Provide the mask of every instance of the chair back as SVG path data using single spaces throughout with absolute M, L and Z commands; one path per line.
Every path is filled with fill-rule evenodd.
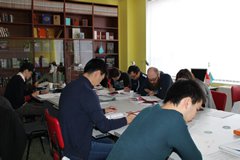
M 59 121 L 58 120 L 58 119 L 50 115 L 47 109 L 45 111 L 45 117 L 47 125 L 49 137 L 50 142 L 50 146 L 52 150 L 54 158 L 54 160 L 59 159 L 61 159 L 63 155 L 62 156 L 62 151 L 64 148 L 64 143 L 62 134 Z M 58 152 L 58 155 L 55 154 L 57 154 Z M 57 153 L 56 152 L 57 150 Z
M 212 90 L 211 91 L 211 92 L 214 102 L 216 106 L 216 109 L 224 111 L 225 109 L 227 99 L 227 95 L 225 93 Z
M 232 103 L 232 107 L 234 104 L 234 102 L 240 101 L 240 86 L 238 85 L 233 85 L 231 88 L 231 93 Z

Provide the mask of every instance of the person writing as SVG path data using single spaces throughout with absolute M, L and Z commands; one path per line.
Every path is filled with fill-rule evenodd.
M 123 133 L 118 140 L 114 146 L 107 159 L 108 160 L 134 160 L 132 159 L 141 160 L 166 160 L 170 156 L 173 151 L 177 153 L 183 160 L 201 160 L 202 156 L 200 152 L 192 139 L 187 127 L 186 123 L 192 120 L 195 116 L 197 112 L 205 101 L 205 97 L 203 92 L 199 85 L 193 80 L 179 80 L 172 85 L 168 91 L 162 106 L 158 104 L 152 107 L 149 107 L 142 110 L 134 120 Z
M 130 65 L 132 66 L 129 66 L 128 71 L 129 76 L 131 79 L 131 91 L 132 89 L 135 93 L 136 92 L 141 95 L 144 94 L 144 90 L 143 88 L 145 84 L 147 81 L 147 75 L 141 72 L 138 66 L 134 65 Z
M 64 88 L 60 97 L 59 106 L 60 111 L 59 114 L 59 119 L 64 141 L 65 144 L 64 149 L 64 155 L 72 160 L 97 160 L 106 159 L 114 144 L 103 143 L 97 142 L 92 140 L 92 132 L 94 127 L 98 128 L 102 132 L 107 132 L 111 130 L 119 128 L 125 125 L 130 123 L 136 117 L 132 114 L 129 114 L 125 119 L 125 117 L 118 119 L 111 120 L 106 118 L 104 114 L 109 112 L 116 111 L 116 109 L 112 107 L 108 107 L 102 110 L 100 104 L 99 99 L 96 93 L 93 89 L 93 87 L 99 85 L 102 80 L 107 72 L 106 64 L 103 60 L 95 58 L 89 61 L 84 68 L 84 73 L 80 77 L 80 78 L 71 82 Z
M 146 93 L 141 95 L 145 95 L 145 94 L 149 96 L 156 96 L 161 99 L 164 99 L 166 95 L 168 89 L 173 83 L 172 79 L 170 75 L 159 71 L 158 69 L 154 67 L 150 67 L 147 71 L 147 79 L 148 79 L 145 86 L 144 85 L 144 90 Z
M 6 87 L 6 89 L 4 95 L 9 101 L 14 109 L 21 115 L 19 116 L 38 115 L 42 115 L 44 112 L 45 107 L 41 104 L 31 101 L 34 96 L 35 98 L 38 94 L 39 96 L 40 91 L 36 91 L 28 90 L 26 89 L 28 88 L 26 83 L 32 76 L 32 75 L 34 68 L 33 64 L 27 61 L 24 61 L 20 67 L 20 69 L 18 73 L 11 78 Z
M 116 90 L 120 90 L 124 89 L 123 90 L 128 92 L 129 90 L 130 92 L 130 80 L 128 74 L 124 72 L 122 72 L 117 68 L 113 68 L 109 70 L 109 76 L 108 87 L 111 92 Z

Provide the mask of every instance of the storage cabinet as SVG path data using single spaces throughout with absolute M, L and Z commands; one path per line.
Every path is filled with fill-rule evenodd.
M 81 66 L 84 66 L 88 60 L 94 57 L 101 58 L 106 61 L 109 67 L 118 67 L 119 44 L 118 37 L 118 6 L 103 5 L 66 0 L 14 0 L 10 1 L 6 0 L 0 0 L 0 63 L 0 86 L 4 86 L 9 78 L 18 72 L 19 66 L 22 60 L 29 60 L 35 64 L 37 71 L 42 72 L 47 72 L 49 63 L 56 61 L 58 65 L 61 61 L 65 66 L 67 82 L 77 78 L 81 71 Z

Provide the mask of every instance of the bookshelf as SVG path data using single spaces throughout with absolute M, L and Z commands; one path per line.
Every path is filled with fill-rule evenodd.
M 61 61 L 65 67 L 66 78 L 67 82 L 77 78 L 81 72 L 81 68 L 80 64 L 85 65 L 88 60 L 94 57 L 100 58 L 106 61 L 109 67 L 118 67 L 119 42 L 118 39 L 118 6 L 82 2 L 67 0 L 0 0 L 0 71 L 0 88 L 5 85 L 7 81 L 10 77 L 18 72 L 17 64 L 18 65 L 22 62 L 20 61 L 27 59 L 34 63 L 37 71 L 42 72 L 47 72 L 47 64 L 56 61 L 58 65 Z M 98 51 L 102 49 L 101 53 Z

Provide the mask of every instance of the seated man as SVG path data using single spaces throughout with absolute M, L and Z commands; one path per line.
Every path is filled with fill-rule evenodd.
M 89 61 L 84 68 L 84 73 L 76 80 L 72 81 L 64 88 L 60 97 L 59 106 L 59 118 L 61 126 L 62 133 L 65 145 L 64 148 L 64 155 L 73 160 L 100 160 L 105 159 L 112 148 L 113 144 L 96 142 L 92 140 L 92 132 L 94 127 L 98 128 L 101 132 L 107 132 L 111 130 L 119 128 L 131 122 L 135 116 L 130 114 L 126 117 L 121 118 L 112 120 L 106 118 L 104 114 L 115 110 L 114 108 L 108 107 L 102 110 L 100 104 L 99 99 L 96 93 L 93 89 L 93 87 L 98 85 L 103 79 L 107 71 L 106 65 L 104 61 L 96 58 Z
M 133 91 L 138 93 L 139 94 L 144 94 L 144 89 L 143 89 L 145 84 L 147 80 L 147 75 L 141 72 L 138 66 L 134 65 L 130 66 L 129 65 L 128 72 L 129 76 L 131 79 L 131 90 L 133 90 Z
M 130 91 L 130 80 L 128 74 L 124 72 L 122 72 L 117 68 L 113 68 L 109 70 L 109 80 L 108 85 L 109 85 L 108 87 L 110 91 L 120 90 L 124 89 L 124 91 Z
M 200 80 L 194 77 L 194 75 L 187 69 L 182 69 L 177 73 L 176 77 L 176 81 L 180 79 L 194 79 L 200 86 L 205 94 L 206 101 L 205 104 L 202 105 L 209 108 L 213 108 L 216 109 L 216 108 L 211 92 L 206 84 L 204 83 Z
M 114 146 L 107 159 L 108 160 L 166 160 L 174 150 L 183 160 L 201 160 L 202 158 L 201 154 L 197 147 L 192 139 L 187 127 L 186 123 L 192 120 L 195 116 L 197 112 L 201 107 L 205 100 L 204 94 L 200 87 L 195 81 L 191 80 L 179 80 L 171 86 L 167 93 L 166 97 L 161 108 L 158 104 L 152 107 L 149 107 L 142 110 L 134 120 L 120 137 Z
M 6 87 L 6 89 L 4 95 L 9 101 L 14 109 L 22 116 L 33 115 L 42 115 L 44 112 L 44 107 L 36 103 L 32 102 L 31 101 L 32 98 L 37 96 L 39 93 L 39 91 L 32 92 L 32 90 L 27 90 L 27 86 L 26 81 L 31 78 L 34 68 L 33 64 L 29 62 L 25 61 L 20 67 L 19 73 L 13 76 L 8 83 Z
M 159 72 L 159 70 L 158 69 L 154 67 L 150 67 L 147 72 L 147 75 L 148 79 L 146 85 L 144 87 L 145 94 L 149 95 L 150 96 L 156 96 L 160 98 L 160 99 L 164 99 L 166 95 L 167 91 L 171 86 L 173 83 L 171 76 L 168 74 L 162 73 L 164 72 Z

